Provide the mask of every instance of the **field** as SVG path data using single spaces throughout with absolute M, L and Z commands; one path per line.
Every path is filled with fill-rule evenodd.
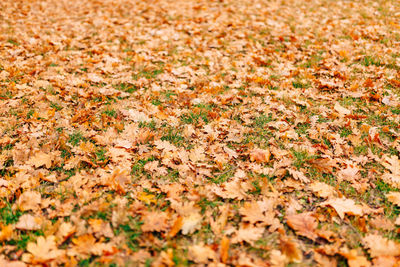
M 391 0 L 368 1 L 300 0 L 162 0 L 158 1 L 98 0 L 2 0 L 0 4 L 0 267 L 45 266 L 238 266 L 242 267 L 275 266 L 399 266 L 400 258 L 400 1 Z

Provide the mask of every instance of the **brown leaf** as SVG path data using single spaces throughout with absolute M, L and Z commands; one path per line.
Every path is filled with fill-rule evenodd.
M 354 200 L 350 199 L 342 198 L 335 198 L 337 199 L 332 199 L 324 202 L 319 205 L 324 206 L 330 206 L 334 208 L 338 214 L 341 219 L 343 219 L 346 213 L 347 214 L 352 215 L 361 216 L 364 214 L 364 210 L 362 206 L 360 205 L 355 204 Z
M 311 212 L 305 212 L 305 213 L 290 215 L 286 217 L 288 226 L 295 230 L 297 234 L 304 236 L 314 241 L 316 240 L 318 236 L 315 232 L 316 228 L 317 228 L 318 224 L 317 220 L 312 216 L 314 214 Z
M 30 261 L 33 263 L 45 263 L 49 261 L 57 258 L 64 254 L 64 250 L 59 250 L 56 246 L 55 240 L 55 236 L 50 235 L 52 236 L 42 237 L 44 236 L 39 236 L 36 242 L 29 242 L 27 245 L 27 251 L 31 253 L 31 257 Z
M 334 167 L 337 167 L 337 161 L 333 159 L 327 158 L 321 158 L 319 159 L 313 159 L 308 161 L 313 167 L 324 173 L 332 173 Z
M 261 238 L 262 235 L 265 230 L 265 228 L 263 227 L 249 227 L 245 228 L 241 228 L 237 231 L 235 236 L 231 239 L 232 243 L 239 243 L 244 241 L 248 243 L 253 244 L 253 242 Z
M 289 261 L 289 262 L 300 263 L 303 259 L 303 254 L 299 247 L 298 243 L 297 243 L 290 239 L 286 237 L 282 237 L 280 241 L 280 247 L 283 254 L 286 255 L 286 256 Z
M 160 212 L 157 211 L 153 212 L 147 212 L 143 215 L 142 219 L 144 223 L 141 227 L 142 231 L 147 232 L 152 232 L 154 231 L 159 232 L 167 230 L 168 226 L 167 219 L 168 221 L 168 215 L 164 212 Z
M 259 163 L 266 163 L 270 161 L 270 154 L 271 156 L 269 149 L 255 149 L 251 151 L 250 150 L 249 156 L 250 154 L 250 159 L 251 161 L 255 161 Z
M 368 248 L 370 253 L 371 257 L 384 256 L 400 256 L 400 243 L 388 239 L 376 234 L 369 234 L 363 238 L 363 242 L 365 247 Z
M 220 243 L 220 249 L 219 251 L 220 255 L 220 259 L 222 263 L 226 263 L 228 259 L 229 255 L 229 248 L 230 240 L 225 236 L 223 236 Z
M 170 230 L 169 234 L 168 234 L 171 238 L 175 236 L 181 229 L 183 224 L 183 218 L 180 216 L 178 216 Z

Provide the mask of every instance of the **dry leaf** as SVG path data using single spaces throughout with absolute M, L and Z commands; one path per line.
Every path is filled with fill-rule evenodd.
M 362 206 L 360 205 L 355 204 L 354 200 L 350 199 L 342 198 L 334 198 L 336 199 L 331 199 L 324 202 L 319 205 L 324 206 L 330 206 L 334 208 L 338 214 L 341 219 L 343 219 L 345 215 L 346 214 L 358 216 L 362 216 L 364 214 L 364 210 Z
M 363 238 L 363 242 L 366 248 L 368 248 L 370 253 L 371 257 L 384 256 L 400 256 L 400 244 L 392 240 L 387 239 L 379 235 L 373 234 L 369 234 Z
M 318 224 L 317 220 L 313 217 L 313 213 L 311 212 L 305 212 L 307 213 L 303 213 L 286 216 L 288 226 L 295 230 L 297 234 L 304 236 L 314 241 L 315 241 L 318 236 L 315 232 L 318 225 Z

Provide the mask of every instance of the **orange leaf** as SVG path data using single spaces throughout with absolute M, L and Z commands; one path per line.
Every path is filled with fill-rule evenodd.
M 223 237 L 220 244 L 220 258 L 222 263 L 226 263 L 229 256 L 229 252 L 228 254 L 230 242 L 228 238 L 225 236 L 223 236 Z
M 183 224 L 183 219 L 180 215 L 175 221 L 169 233 L 169 236 L 172 237 L 173 237 L 180 231 Z
M 297 234 L 304 236 L 314 241 L 317 237 L 317 233 L 316 235 L 315 231 L 318 225 L 318 223 L 314 217 L 312 216 L 312 212 L 305 212 L 307 213 L 296 214 L 287 216 L 287 222 L 288 226 L 295 230 Z

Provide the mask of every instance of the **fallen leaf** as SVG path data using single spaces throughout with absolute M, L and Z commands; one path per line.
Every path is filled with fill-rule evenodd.
M 255 161 L 259 163 L 266 163 L 270 161 L 270 156 L 271 154 L 269 150 L 267 149 L 254 149 L 249 152 L 250 158 L 251 161 Z
M 40 226 L 41 221 L 40 218 L 37 218 L 29 214 L 23 214 L 19 219 L 16 225 L 14 226 L 18 229 L 23 230 L 37 230 L 41 228 L 41 224 Z
M 244 241 L 248 243 L 253 244 L 256 240 L 260 239 L 262 235 L 265 230 L 265 228 L 261 227 L 249 227 L 245 228 L 240 228 L 236 233 L 236 234 L 231 240 L 233 244 L 242 242 Z
M 391 202 L 398 206 L 400 206 L 400 192 L 390 192 L 386 194 L 387 199 Z
M 229 248 L 230 240 L 225 236 L 223 236 L 220 243 L 220 248 L 219 252 L 220 256 L 220 259 L 222 263 L 226 263 L 228 259 L 229 255 Z
M 65 253 L 63 250 L 60 250 L 56 247 L 55 236 L 51 235 L 46 237 L 40 236 L 39 236 L 36 242 L 37 243 L 31 242 L 30 241 L 27 245 L 27 250 L 32 256 L 31 262 L 35 264 L 36 263 L 45 263 L 50 261 L 59 257 Z
M 369 249 L 369 254 L 370 252 L 371 257 L 386 256 L 400 256 L 400 243 L 388 239 L 376 234 L 368 234 L 362 239 L 365 247 Z
M 350 199 L 342 198 L 334 198 L 336 199 L 331 199 L 324 202 L 319 205 L 324 206 L 330 206 L 334 208 L 338 214 L 341 219 L 343 219 L 345 215 L 346 214 L 358 216 L 362 216 L 364 214 L 363 207 L 360 205 L 355 204 L 354 200 Z
M 315 232 L 318 225 L 318 223 L 316 219 L 312 216 L 314 214 L 311 212 L 307 212 L 303 213 L 286 216 L 288 226 L 295 230 L 298 235 L 301 235 L 306 237 L 314 241 L 315 241 L 318 236 Z
M 193 261 L 197 263 L 206 264 L 211 260 L 215 260 L 216 259 L 216 255 L 215 251 L 208 246 L 207 246 L 203 244 L 199 244 L 197 245 L 189 246 L 188 251 L 188 258 Z

